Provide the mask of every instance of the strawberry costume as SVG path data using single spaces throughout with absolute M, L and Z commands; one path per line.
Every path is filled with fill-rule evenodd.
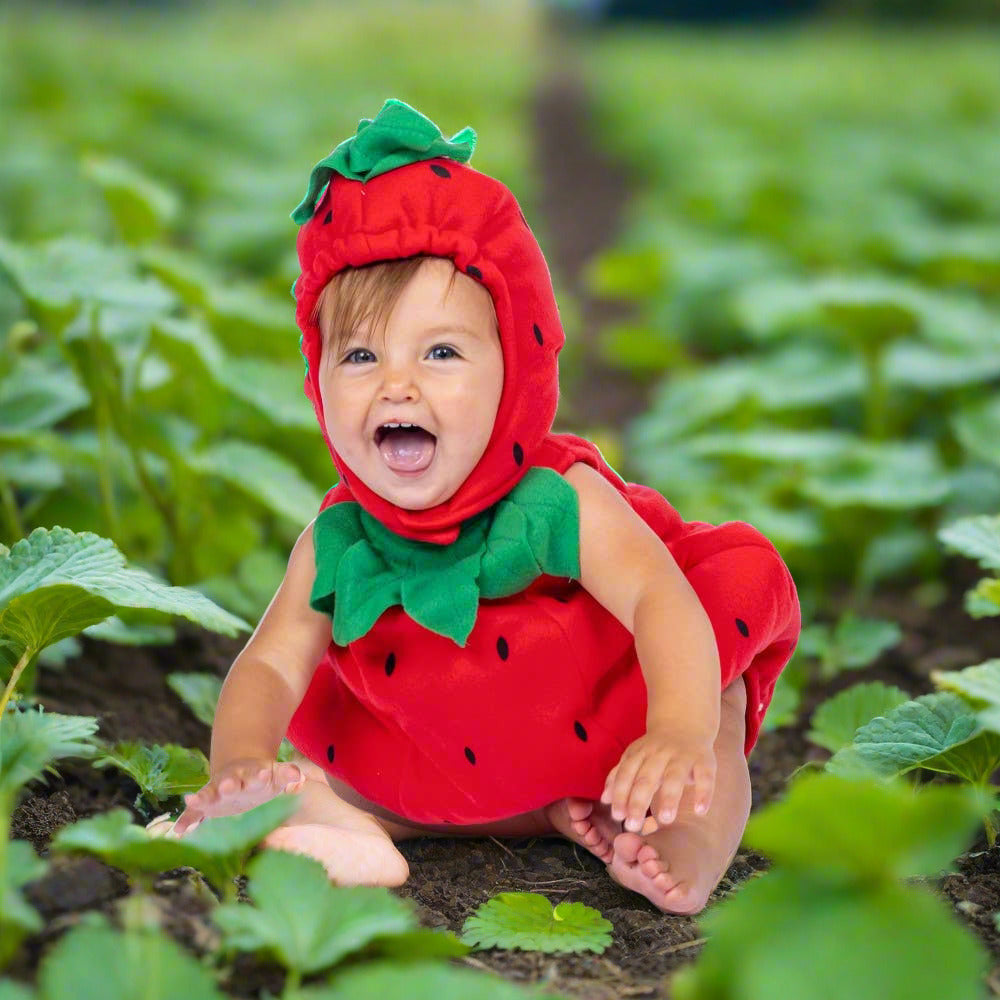
M 318 376 L 322 336 L 313 315 L 320 292 L 341 269 L 420 254 L 439 255 L 486 287 L 494 301 L 504 362 L 504 384 L 492 436 L 476 468 L 448 501 L 426 510 L 404 510 L 371 492 L 327 442 L 341 481 L 327 494 L 313 529 L 317 573 L 310 604 L 332 618 L 332 640 L 287 731 L 298 750 L 377 805 L 421 824 L 479 824 L 523 813 L 564 797 L 599 798 L 607 775 L 628 745 L 645 732 L 646 690 L 631 634 L 579 584 L 579 512 L 576 492 L 561 475 L 579 461 L 602 473 L 667 546 L 698 595 L 712 623 L 722 664 L 722 686 L 743 675 L 748 693 L 746 752 L 754 745 L 778 675 L 792 653 L 799 631 L 798 601 L 790 575 L 771 543 L 748 524 L 687 522 L 653 489 L 621 480 L 589 441 L 550 431 L 558 398 L 557 356 L 564 340 L 546 262 L 513 196 L 500 182 L 466 166 L 476 141 L 469 128 L 446 140 L 433 123 L 401 102 L 392 101 L 313 169 L 308 194 L 295 213 L 301 274 L 294 287 L 306 369 L 305 390 L 324 428 Z

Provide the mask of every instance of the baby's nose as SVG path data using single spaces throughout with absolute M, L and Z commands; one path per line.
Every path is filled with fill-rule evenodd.
M 418 399 L 420 394 L 416 381 L 411 370 L 407 368 L 399 367 L 386 371 L 382 387 L 382 397 L 387 400 L 396 401 L 412 401 Z

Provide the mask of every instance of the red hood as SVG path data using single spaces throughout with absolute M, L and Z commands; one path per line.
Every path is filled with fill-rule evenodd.
M 307 363 L 305 393 L 311 400 L 341 480 L 335 499 L 353 499 L 395 533 L 410 538 L 447 545 L 457 537 L 460 525 L 506 495 L 535 462 L 550 430 L 558 400 L 557 356 L 564 339 L 547 264 L 511 192 L 499 181 L 451 159 L 437 158 L 401 166 L 362 182 L 334 174 L 311 219 L 300 228 L 297 245 L 302 272 L 295 284 L 297 322 L 302 332 L 302 351 Z M 326 435 L 318 380 L 321 340 L 318 325 L 309 319 L 328 280 L 341 269 L 426 253 L 451 259 L 457 269 L 483 284 L 491 294 L 497 316 L 504 361 L 504 383 L 493 434 L 479 463 L 452 498 L 436 507 L 417 511 L 399 508 L 369 490 L 335 452 Z

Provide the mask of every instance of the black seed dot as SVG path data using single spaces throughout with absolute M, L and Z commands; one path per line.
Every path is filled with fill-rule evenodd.
M 534 324 L 533 329 L 534 335 L 536 340 L 539 345 L 543 345 L 543 337 L 542 332 L 538 324 Z
M 330 763 L 334 762 L 335 750 L 333 745 L 329 745 L 327 749 L 327 758 Z
M 523 449 L 519 443 L 515 443 L 513 446 L 513 456 L 516 463 L 519 467 L 524 462 L 524 454 Z
M 496 647 L 498 654 L 502 660 L 507 661 L 509 654 L 509 645 L 505 638 L 501 636 L 497 639 Z
M 745 621 L 738 618 L 735 620 L 736 626 L 741 634 L 745 637 L 749 637 L 749 629 Z
M 588 738 L 586 730 L 582 724 L 578 721 L 574 721 L 574 730 L 578 738 L 582 741 L 586 742 Z
M 561 603 L 565 604 L 569 603 L 569 598 L 565 596 L 561 595 L 554 595 L 556 600 Z
M 474 753 L 469 747 L 465 747 L 464 752 L 467 759 L 473 766 L 476 762 L 476 758 Z
M 385 670 L 386 676 L 391 676 L 396 666 L 396 658 L 394 652 L 390 652 L 385 661 Z
M 324 225 L 328 224 L 332 222 L 332 210 L 326 214 L 323 223 Z
M 450 178 L 451 174 L 449 170 L 443 166 L 438 164 L 431 164 L 430 167 L 433 172 L 438 176 L 444 178 Z
M 476 267 L 472 265 L 468 265 L 466 269 L 467 273 L 474 278 L 478 280 L 482 280 L 482 274 L 481 270 Z

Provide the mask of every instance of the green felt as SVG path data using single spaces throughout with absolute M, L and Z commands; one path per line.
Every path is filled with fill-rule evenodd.
M 374 119 L 361 119 L 356 135 L 343 141 L 312 169 L 306 195 L 290 218 L 299 225 L 309 221 L 321 194 L 334 172 L 350 179 L 365 182 L 378 175 L 407 164 L 444 156 L 465 164 L 471 157 L 476 145 L 476 134 L 471 127 L 465 127 L 449 139 L 445 139 L 440 129 L 429 119 L 402 101 L 389 99 Z
M 523 590 L 542 574 L 579 579 L 579 512 L 577 492 L 561 475 L 548 468 L 532 468 L 505 498 L 464 524 L 455 542 L 445 546 L 407 539 L 395 534 L 353 502 L 335 504 L 322 511 L 315 521 L 313 533 L 317 572 L 310 600 L 311 607 L 333 617 L 333 641 L 342 646 L 366 634 L 385 610 L 399 604 L 415 622 L 464 646 L 475 623 L 480 599 L 502 598 Z

